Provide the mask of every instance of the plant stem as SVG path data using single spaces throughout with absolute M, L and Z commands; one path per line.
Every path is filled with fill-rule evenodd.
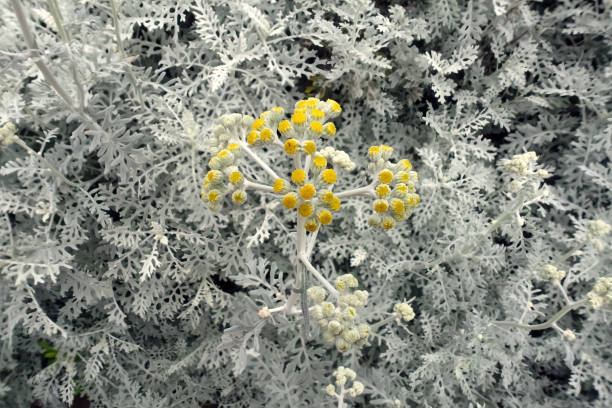
M 536 330 L 542 330 L 550 328 L 559 320 L 568 313 L 573 310 L 586 305 L 586 299 L 580 301 L 568 304 L 551 317 L 550 319 L 543 323 L 535 325 L 527 325 L 516 322 L 508 321 L 498 321 L 492 323 L 496 325 L 507 326 L 515 326 L 529 331 Z
M 338 297 L 339 293 L 327 280 L 327 279 L 320 274 L 309 261 L 303 253 L 300 257 L 300 259 L 307 269 L 334 297 Z
M 68 179 L 44 157 L 43 157 L 41 153 L 37 153 L 26 144 L 23 140 L 18 137 L 15 138 L 15 143 L 27 151 L 29 154 L 38 158 L 46 165 L 51 172 L 57 175 L 60 179 L 64 183 L 77 189 L 85 195 L 94 204 L 94 208 L 98 206 L 98 204 L 88 191 L 87 191 L 77 183 L 74 182 Z
M 398 316 L 396 315 L 392 315 L 378 322 L 371 325 L 370 326 L 371 331 L 373 331 L 380 327 L 381 327 L 386 324 L 392 322 L 398 318 Z
M 26 43 L 30 51 L 30 55 L 34 62 L 41 72 L 44 78 L 60 97 L 69 108 L 70 110 L 74 110 L 74 103 L 70 97 L 59 84 L 51 72 L 41 59 L 41 55 L 38 49 L 35 38 L 32 33 L 26 19 L 25 14 L 19 0 L 10 0 L 14 8 L 17 19 L 22 31 Z
M 256 153 L 252 151 L 246 143 L 242 141 L 239 142 L 242 150 L 254 161 L 274 180 L 280 178 L 275 171 L 268 166 Z
M 373 188 L 373 184 L 372 184 L 359 188 L 354 189 L 345 191 L 335 194 L 337 198 L 348 198 L 356 196 L 363 195 L 374 197 L 376 197 L 376 194 Z
M 63 25 L 63 20 L 62 15 L 56 0 L 48 0 L 47 2 L 49 6 L 50 11 L 53 17 L 60 36 L 65 44 L 68 45 L 70 41 L 70 37 L 68 33 L 65 29 Z M 83 85 L 79 79 L 77 69 L 71 54 L 69 53 L 70 58 L 71 72 L 76 85 L 77 95 L 79 102 L 79 106 L 80 110 L 84 110 L 85 102 L 84 93 L 84 89 Z
M 244 184 L 245 189 L 257 190 L 265 192 L 274 192 L 273 187 L 271 186 L 266 185 L 250 181 L 245 179 Z
M 116 39 L 119 51 L 123 59 L 127 60 L 127 56 L 124 48 L 120 33 L 119 22 L 119 18 L 116 5 L 115 0 L 110 0 L 111 10 L 112 17 L 114 26 Z M 141 106 L 145 106 L 140 88 L 128 62 L 127 69 L 127 74 L 129 79 L 140 102 Z

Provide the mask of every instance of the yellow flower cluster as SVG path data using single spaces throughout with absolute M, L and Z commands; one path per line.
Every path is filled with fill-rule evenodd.
M 236 204 L 243 204 L 247 198 L 247 194 L 244 188 L 244 177 L 236 165 L 241 153 L 240 145 L 236 143 L 231 143 L 224 149 L 219 151 L 209 162 L 210 171 L 205 175 L 201 196 L 202 200 L 207 203 L 210 209 L 215 211 L 219 209 L 225 196 L 230 194 L 232 201 Z
M 316 231 L 320 225 L 326 225 L 330 224 L 333 218 L 332 213 L 339 210 L 341 205 L 340 199 L 335 196 L 329 189 L 337 180 L 336 172 L 332 169 L 325 168 L 326 162 L 324 158 L 320 157 L 315 157 L 315 159 L 323 158 L 322 166 L 319 168 L 315 162 L 311 168 L 310 178 L 304 169 L 295 169 L 291 174 L 291 182 L 284 179 L 276 179 L 273 186 L 274 193 L 283 194 L 282 203 L 287 209 L 296 209 L 300 215 L 305 218 L 305 227 L 307 231 L 312 232 Z
M 270 144 L 278 141 L 277 131 L 280 127 L 280 124 L 284 114 L 284 109 L 281 107 L 275 107 L 270 110 L 263 112 L 260 117 L 253 121 L 251 125 L 251 129 L 246 136 L 247 143 L 252 146 L 255 145 Z
M 396 163 L 390 162 L 389 159 L 394 149 L 387 145 L 371 146 L 368 151 L 369 162 L 368 169 L 375 178 L 375 191 L 377 198 L 373 204 L 374 215 L 370 217 L 368 221 L 371 226 L 381 227 L 386 230 L 393 228 L 396 222 L 407 218 L 420 201 L 420 197 L 416 192 L 415 186 L 418 181 L 418 174 L 412 170 L 412 165 L 407 159 L 403 159 Z
M 317 153 L 317 139 L 333 137 L 336 131 L 335 125 L 329 121 L 341 113 L 341 105 L 330 99 L 324 101 L 314 98 L 297 101 L 290 120 L 283 120 L 285 110 L 279 106 L 264 112 L 256 119 L 247 115 L 233 114 L 221 116 L 210 140 L 210 151 L 215 155 L 209 162 L 210 170 L 205 178 L 202 199 L 214 210 L 219 208 L 224 197 L 231 194 L 233 202 L 240 205 L 247 199 L 243 174 L 237 169 L 237 161 L 243 148 L 251 155 L 248 147 L 268 144 L 282 147 L 287 154 L 304 153 L 307 157 L 306 165 L 302 168 L 297 168 L 292 172 L 290 181 L 282 178 L 276 179 L 272 187 L 274 192 L 282 195 L 282 204 L 289 209 L 296 209 L 301 216 L 305 218 L 305 228 L 311 232 L 316 231 L 320 225 L 330 224 L 333 218 L 332 212 L 340 210 L 341 200 L 330 191 L 337 180 L 336 170 L 327 167 L 328 161 L 324 153 Z M 279 139 L 279 134 L 286 139 L 284 143 Z
M 362 347 L 366 342 L 370 333 L 370 327 L 366 324 L 356 325 L 357 309 L 366 305 L 368 300 L 368 292 L 362 290 L 348 291 L 349 288 L 355 288 L 359 285 L 354 275 L 346 274 L 336 278 L 335 286 L 342 293 L 338 296 L 336 305 L 324 300 L 327 294 L 324 288 L 316 286 L 309 288 L 307 292 L 308 297 L 316 303 L 311 312 L 312 316 L 317 322 L 323 332 L 322 336 L 325 343 L 336 346 L 339 351 L 344 352 L 354 347 Z
M 202 200 L 207 203 L 210 209 L 215 211 L 220 208 L 225 197 L 230 196 L 232 201 L 239 205 L 244 203 L 247 199 L 247 194 L 244 187 L 245 181 L 243 173 L 238 168 L 238 162 L 242 155 L 240 135 L 245 134 L 252 126 L 254 118 L 248 115 L 234 114 L 220 116 L 209 141 L 211 153 L 215 155 L 210 159 L 208 165 L 210 170 L 204 178 L 201 196 Z
M 317 152 L 316 140 L 320 137 L 329 137 L 335 134 L 335 127 L 332 122 L 322 123 L 326 120 L 337 117 L 341 111 L 340 105 L 333 100 L 321 101 L 315 98 L 298 101 L 290 120 L 283 120 L 278 123 L 278 130 L 282 136 L 288 138 L 283 145 L 285 152 L 290 155 L 301 153 L 308 155 L 307 167 L 294 169 L 289 180 L 282 178 L 274 180 L 273 191 L 278 194 L 282 195 L 282 204 L 288 209 L 296 209 L 300 216 L 306 219 L 304 224 L 306 231 L 315 232 L 320 226 L 331 224 L 333 217 L 332 213 L 339 210 L 341 205 L 340 199 L 334 195 L 331 189 L 338 179 L 335 169 L 327 168 L 328 162 L 326 158 Z
M 331 122 L 325 122 L 336 117 L 341 113 L 341 107 L 337 102 L 330 99 L 326 101 L 322 101 L 316 98 L 308 98 L 310 99 L 298 101 L 291 116 L 291 120 L 283 120 L 278 125 L 278 129 L 282 136 L 287 139 L 283 145 L 285 152 L 290 155 L 294 155 L 298 152 L 302 152 L 308 155 L 313 155 L 317 150 L 316 140 L 320 138 L 330 138 L 334 136 L 336 132 L 335 125 Z

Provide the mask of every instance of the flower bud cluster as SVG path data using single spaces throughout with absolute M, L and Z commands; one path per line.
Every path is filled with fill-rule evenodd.
M 538 158 L 535 152 L 532 151 L 513 156 L 511 160 L 506 160 L 504 163 L 504 168 L 508 171 L 518 176 L 525 176 L 531 171 Z
M 405 303 L 397 303 L 394 307 L 394 311 L 398 317 L 400 317 L 406 321 L 407 322 L 408 322 L 414 319 L 415 315 L 413 309 L 409 304 Z
M 335 118 L 343 111 L 337 102 L 330 99 L 324 102 L 316 98 L 310 98 L 306 100 L 301 100 L 296 103 L 295 108 L 290 120 L 284 120 L 279 123 L 278 128 L 282 136 L 287 139 L 284 144 L 284 149 L 287 154 L 292 155 L 300 151 L 310 155 L 316 151 L 316 145 L 315 140 L 322 138 L 330 138 L 334 136 L 336 132 L 336 128 L 334 123 L 325 121 Z
M 368 170 L 375 178 L 375 184 L 374 188 L 377 198 L 373 204 L 374 214 L 367 220 L 371 226 L 380 227 L 386 230 L 393 228 L 396 222 L 403 220 L 408 217 L 420 202 L 420 198 L 416 191 L 415 185 L 418 181 L 418 174 L 412 170 L 412 165 L 407 159 L 403 159 L 396 163 L 390 162 L 389 158 L 394 150 L 388 145 L 371 146 L 368 151 L 369 163 Z
M 273 187 L 274 192 L 283 195 L 282 204 L 288 209 L 296 209 L 300 216 L 305 218 L 304 228 L 310 232 L 316 231 L 320 225 L 329 225 L 333 218 L 332 213 L 339 210 L 341 206 L 341 200 L 333 194 L 330 189 L 337 180 L 336 170 L 326 168 L 327 162 L 322 156 L 316 156 L 313 160 L 313 165 L 309 174 L 303 169 L 295 169 L 291 174 L 291 181 L 280 178 L 275 180 Z
M 351 369 L 341 366 L 333 372 L 333 376 L 336 378 L 335 382 L 336 386 L 341 387 L 341 389 L 346 389 L 351 397 L 355 397 L 363 393 L 364 389 L 364 385 L 360 381 L 355 381 L 356 373 Z M 325 389 L 327 393 L 331 396 L 339 397 L 333 384 L 329 384 Z M 349 388 L 346 387 L 347 381 L 349 379 L 353 381 L 352 386 Z
M 213 130 L 211 137 L 209 139 L 209 150 L 212 155 L 216 155 L 224 149 L 227 149 L 228 145 L 239 143 L 244 139 L 244 135 L 249 131 L 255 119 L 252 116 L 235 113 L 223 115 L 217 120 L 217 125 Z
M 587 223 L 587 233 L 589 238 L 593 239 L 608 234 L 612 230 L 611 226 L 602 220 L 592 220 Z
M 308 165 L 303 168 L 297 168 L 292 171 L 290 181 L 279 177 L 274 182 L 273 189 L 275 193 L 283 195 L 282 204 L 288 209 L 296 209 L 299 215 L 305 219 L 304 226 L 307 231 L 314 232 L 322 225 L 329 225 L 333 219 L 332 213 L 339 210 L 342 202 L 331 191 L 338 178 L 336 171 L 332 168 L 328 168 L 329 162 L 339 167 L 353 170 L 350 166 L 351 162 L 346 153 L 336 151 L 332 148 L 326 148 L 317 152 L 317 142 L 320 137 L 332 137 L 335 133 L 335 127 L 332 122 L 322 123 L 323 121 L 335 118 L 340 114 L 341 108 L 338 103 L 330 99 L 324 102 L 316 98 L 297 101 L 291 120 L 283 120 L 278 123 L 278 130 L 282 136 L 288 138 L 283 145 L 285 152 L 290 155 L 303 153 L 310 157 Z
M 214 211 L 219 210 L 225 196 L 230 196 L 232 201 L 239 205 L 244 203 L 247 199 L 247 194 L 244 187 L 245 181 L 243 174 L 239 170 L 237 165 L 242 153 L 239 138 L 235 135 L 243 135 L 253 122 L 253 117 L 237 114 L 230 114 L 221 116 L 210 140 L 210 150 L 214 155 L 208 163 L 210 170 L 205 176 L 201 196 L 202 200 L 207 203 L 210 209 Z
M 15 124 L 8 122 L 0 128 L 0 144 L 7 146 L 13 143 L 16 139 L 15 135 L 17 130 Z
M 331 345 L 335 345 L 339 351 L 344 352 L 354 347 L 361 347 L 366 343 L 370 333 L 370 327 L 366 324 L 357 325 L 357 310 L 367 304 L 369 292 L 362 290 L 349 291 L 349 289 L 358 287 L 358 280 L 352 275 L 346 274 L 336 278 L 335 285 L 340 292 L 336 304 L 324 300 L 327 295 L 325 289 L 315 286 L 308 289 L 307 296 L 316 303 L 311 312 L 312 317 L 316 320 L 323 333 L 322 336 L 325 343 Z
M 603 277 L 599 278 L 592 290 L 587 294 L 587 302 L 592 308 L 597 309 L 607 306 L 612 305 L 612 277 Z
M 516 178 L 510 182 L 508 187 L 510 192 L 515 193 L 521 191 L 527 192 L 530 198 L 535 198 L 539 191 L 541 182 L 546 178 L 550 177 L 550 173 L 544 169 L 538 168 L 537 163 L 538 157 L 535 152 L 530 151 L 519 155 L 514 155 L 512 159 L 503 162 L 504 168 Z
M 566 276 L 566 272 L 557 268 L 553 265 L 547 264 L 543 268 L 539 273 L 540 278 L 545 280 L 549 280 L 553 282 L 558 282 L 562 280 Z
M 319 154 L 325 158 L 335 166 L 339 167 L 349 172 L 355 169 L 356 166 L 347 153 L 343 151 L 334 149 L 333 147 L 328 146 L 319 151 Z
M 271 144 L 279 141 L 277 131 L 284 114 L 284 109 L 281 107 L 275 107 L 270 110 L 264 112 L 255 120 L 251 124 L 251 129 L 248 133 L 246 139 L 247 142 L 250 146 Z

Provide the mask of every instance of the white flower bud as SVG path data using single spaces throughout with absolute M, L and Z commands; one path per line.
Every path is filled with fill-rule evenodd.
M 539 274 L 542 279 L 549 280 L 553 282 L 562 280 L 566 276 L 566 272 L 557 268 L 554 265 L 546 264 Z
M 329 317 L 334 313 L 335 309 L 334 305 L 332 303 L 328 302 L 322 302 L 320 305 L 324 317 Z
M 358 381 L 354 381 L 352 386 L 349 390 L 349 394 L 351 397 L 355 397 L 359 395 L 364 392 L 364 387 L 362 383 Z
M 409 321 L 413 320 L 415 316 L 414 312 L 412 308 L 409 304 L 405 303 L 399 303 L 394 306 L 394 311 L 400 315 L 405 321 Z
M 325 317 L 323 313 L 322 309 L 320 305 L 315 305 L 311 311 L 311 316 L 316 320 L 320 320 L 324 318 Z
M 356 298 L 357 299 L 359 303 L 357 307 L 365 306 L 367 304 L 368 300 L 369 293 L 367 291 L 363 290 L 358 290 L 354 292 L 355 299 Z
M 343 327 L 341 323 L 336 320 L 330 320 L 328 324 L 328 330 L 335 335 L 338 335 L 343 329 Z
M 342 337 L 338 337 L 336 340 L 336 347 L 340 352 L 344 352 L 350 349 L 350 344 L 343 339 Z
M 348 343 L 352 344 L 359 340 L 360 338 L 360 334 L 358 330 L 356 329 L 352 329 L 348 330 L 345 330 L 342 334 L 343 339 L 347 341 Z
M 563 334 L 566 339 L 571 342 L 575 341 L 576 337 L 572 330 L 567 329 L 569 330 L 563 330 Z
M 327 295 L 327 293 L 325 289 L 321 287 L 317 286 L 313 286 L 307 290 L 307 293 L 308 297 L 318 304 L 322 302 L 324 302 L 323 301 Z
M 330 345 L 334 344 L 336 336 L 333 332 L 329 330 L 329 323 L 328 326 L 328 330 L 324 331 L 322 335 L 322 337 L 323 341 L 327 344 Z
M 271 313 L 270 313 L 268 308 L 267 307 L 263 307 L 263 308 L 259 310 L 258 314 L 260 318 L 267 318 L 271 316 Z
M 602 220 L 594 220 L 588 222 L 587 225 L 588 236 L 591 238 L 596 238 L 600 236 L 604 235 L 610 232 L 612 228 L 611 226 Z

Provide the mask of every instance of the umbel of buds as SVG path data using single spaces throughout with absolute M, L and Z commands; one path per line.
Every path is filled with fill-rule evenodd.
M 358 286 L 358 281 L 352 274 L 344 274 L 335 279 L 335 286 L 339 293 L 335 303 L 325 301 L 328 292 L 322 287 L 314 286 L 308 289 L 307 296 L 316 304 L 312 309 L 311 314 L 321 329 L 324 342 L 329 345 L 334 345 L 339 351 L 344 352 L 354 347 L 361 347 L 366 343 L 370 333 L 370 327 L 366 324 L 357 324 L 358 318 L 358 309 L 366 305 L 368 300 L 368 292 L 364 290 L 350 290 Z
M 587 302 L 591 307 L 595 309 L 599 309 L 603 307 L 612 305 L 612 277 L 603 277 L 599 278 L 592 290 L 587 294 Z
M 335 384 L 329 384 L 324 390 L 331 396 L 341 399 L 347 394 L 354 398 L 355 397 L 363 393 L 364 389 L 364 385 L 359 381 L 355 381 L 356 373 L 351 369 L 340 366 L 332 373 L 335 378 Z M 352 382 L 352 386 L 349 388 L 346 387 L 349 378 Z M 340 387 L 337 391 L 336 387 Z
M 258 190 L 262 192 L 275 194 L 286 209 L 294 211 L 305 219 L 304 226 L 308 232 L 315 232 L 319 227 L 329 225 L 341 207 L 341 198 L 333 190 L 339 179 L 339 171 L 353 171 L 356 166 L 347 153 L 329 146 L 321 148 L 320 144 L 333 138 L 336 133 L 336 127 L 332 121 L 343 111 L 338 103 L 330 99 L 323 101 L 316 98 L 297 101 L 289 119 L 285 119 L 285 110 L 280 106 L 261 113 L 258 118 L 235 113 L 221 116 L 209 140 L 212 157 L 208 164 L 210 169 L 204 179 L 201 197 L 212 211 L 221 210 L 225 198 L 229 197 L 235 205 L 243 205 L 248 199 L 247 190 Z M 344 193 L 343 197 L 362 195 L 374 197 L 373 207 L 374 213 L 369 219 L 369 225 L 387 230 L 393 228 L 397 222 L 408 218 L 420 200 L 415 187 L 419 177 L 406 158 L 395 162 L 390 161 L 393 150 L 389 145 L 371 146 L 368 152 L 368 171 L 374 180 L 370 186 Z M 279 176 L 253 149 L 263 147 L 287 156 L 292 164 L 290 177 Z M 256 180 L 247 180 L 240 164 L 245 159 L 253 160 L 266 171 Z

